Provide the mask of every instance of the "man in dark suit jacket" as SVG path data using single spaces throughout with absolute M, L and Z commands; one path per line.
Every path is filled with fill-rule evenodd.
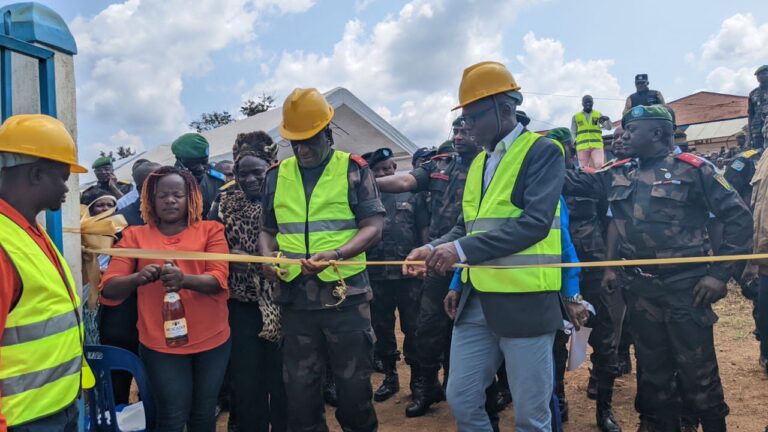
M 471 265 L 487 263 L 492 260 L 511 261 L 530 258 L 518 253 L 545 243 L 543 258 L 560 260 L 559 218 L 557 211 L 564 175 L 564 158 L 559 146 L 550 140 L 527 131 L 516 119 L 516 109 L 523 99 L 511 74 L 500 63 L 484 62 L 465 69 L 459 94 L 467 136 L 485 149 L 470 169 L 464 193 L 463 215 L 448 234 L 411 252 L 407 260 L 426 260 L 427 271 L 444 273 L 461 260 Z M 515 411 L 516 431 L 551 431 L 549 403 L 553 388 L 553 367 L 552 348 L 556 330 L 563 326 L 559 295 L 560 281 L 544 268 L 531 268 L 534 277 L 520 280 L 510 270 L 490 270 L 482 278 L 476 270 L 466 277 L 461 294 L 452 291 L 445 299 L 446 312 L 455 319 L 447 397 L 460 430 L 490 430 L 491 426 L 481 401 L 501 362 L 505 360 Z M 523 211 L 482 232 L 467 217 L 478 220 L 485 204 L 510 208 L 510 204 Z M 509 202 L 476 199 L 487 195 L 508 196 Z M 545 276 L 550 283 L 541 285 L 515 281 L 544 280 Z M 424 268 L 407 266 L 404 271 L 416 274 Z M 468 204 L 474 203 L 479 210 L 478 214 L 471 214 Z M 498 218 L 491 216 L 484 222 L 498 222 Z M 508 185 L 508 190 L 500 190 L 500 184 Z M 518 163 L 519 169 L 509 169 Z

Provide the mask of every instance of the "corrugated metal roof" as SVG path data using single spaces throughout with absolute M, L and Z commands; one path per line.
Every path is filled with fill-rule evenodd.
M 690 125 L 685 130 L 687 141 L 691 142 L 699 140 L 727 137 L 731 136 L 740 132 L 747 123 L 748 119 L 745 117 L 735 119 L 703 123 Z

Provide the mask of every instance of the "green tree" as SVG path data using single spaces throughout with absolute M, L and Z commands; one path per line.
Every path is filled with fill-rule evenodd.
M 218 112 L 214 111 L 215 112 L 205 113 L 201 114 L 200 118 L 189 123 L 190 127 L 199 133 L 217 128 L 233 122 L 234 120 L 231 114 L 227 111 Z
M 275 100 L 273 95 L 269 95 L 265 93 L 260 94 L 256 99 L 257 100 L 249 99 L 241 105 L 240 112 L 247 117 L 248 117 L 267 111 L 275 106 Z

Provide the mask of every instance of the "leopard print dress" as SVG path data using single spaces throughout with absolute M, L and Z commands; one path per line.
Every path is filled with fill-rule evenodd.
M 262 207 L 260 202 L 253 202 L 246 197 L 245 193 L 235 186 L 221 193 L 218 209 L 218 218 L 224 224 L 226 238 L 231 249 L 238 249 L 252 255 L 259 255 L 258 240 L 261 229 L 261 221 Z M 260 337 L 276 343 L 281 337 L 281 312 L 279 306 L 274 303 L 272 296 L 273 283 L 265 279 L 260 265 L 251 264 L 247 272 L 229 272 L 230 298 L 244 302 L 257 302 L 263 318 L 263 328 L 259 335 Z

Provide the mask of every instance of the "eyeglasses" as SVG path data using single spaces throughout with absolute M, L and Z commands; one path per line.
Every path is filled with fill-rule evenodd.
M 486 108 L 479 111 L 473 114 L 467 114 L 465 111 L 460 118 L 462 119 L 462 128 L 465 130 L 474 128 L 476 123 L 477 119 L 481 117 L 486 113 L 494 109 L 495 105 L 492 104 Z

